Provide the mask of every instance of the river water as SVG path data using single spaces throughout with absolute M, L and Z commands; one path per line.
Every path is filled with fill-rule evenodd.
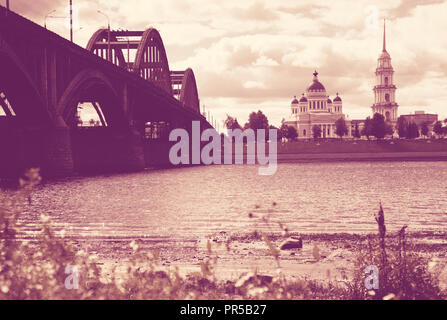
M 357 233 L 376 232 L 377 228 L 373 214 L 378 211 L 380 200 L 383 204 L 388 231 L 399 230 L 402 225 L 408 225 L 408 231 L 447 231 L 447 162 L 351 162 L 347 163 L 323 163 L 279 164 L 276 174 L 272 176 L 259 176 L 257 166 L 224 166 L 194 167 L 105 176 L 71 178 L 52 182 L 38 187 L 32 195 L 32 204 L 23 219 L 28 232 L 35 230 L 35 223 L 41 214 L 50 216 L 56 227 L 75 237 L 107 237 L 136 238 L 143 237 L 156 240 L 189 240 L 200 239 L 221 232 L 244 234 L 261 229 L 280 231 L 278 225 L 282 222 L 291 232 L 308 233 Z M 269 218 L 269 224 L 260 220 L 262 216 Z

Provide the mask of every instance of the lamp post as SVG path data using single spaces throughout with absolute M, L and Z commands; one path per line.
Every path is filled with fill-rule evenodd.
M 56 12 L 56 10 L 52 10 L 52 11 L 48 13 L 45 15 L 44 24 L 45 29 L 47 29 L 47 25 L 46 23 L 47 19 L 52 13 Z
M 70 41 L 73 42 L 73 15 L 72 4 L 72 0 L 69 1 L 70 11 Z
M 111 33 L 110 26 L 110 20 L 108 16 L 106 14 L 99 10 L 97 10 L 98 13 L 106 17 L 108 21 L 108 39 L 107 56 L 107 60 L 110 61 L 111 61 L 111 52 L 110 35 L 110 31 Z

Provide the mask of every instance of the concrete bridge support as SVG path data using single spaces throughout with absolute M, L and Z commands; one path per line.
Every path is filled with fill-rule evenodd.
M 76 129 L 71 131 L 71 138 L 75 171 L 82 174 L 91 173 L 100 173 L 121 172 L 136 171 L 143 170 L 145 166 L 143 147 L 141 140 L 140 135 L 130 130 L 120 131 L 116 131 L 112 128 L 104 127 L 86 127 Z

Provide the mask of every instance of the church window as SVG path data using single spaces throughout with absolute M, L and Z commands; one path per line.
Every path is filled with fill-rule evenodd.
M 388 77 L 385 77 L 385 85 L 388 86 Z
M 385 115 L 386 121 L 390 121 L 390 113 L 388 110 Z
M 386 93 L 385 96 L 385 100 L 386 102 L 390 102 L 390 97 L 388 93 Z
M 303 136 L 306 136 L 306 130 L 304 128 L 303 132 Z

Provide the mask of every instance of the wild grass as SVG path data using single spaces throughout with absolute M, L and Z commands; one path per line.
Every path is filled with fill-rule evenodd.
M 126 265 L 125 273 L 116 269 L 106 272 L 94 257 L 83 251 L 77 249 L 73 243 L 54 232 L 49 218 L 45 216 L 40 217 L 40 233 L 29 242 L 17 237 L 20 231 L 19 218 L 24 207 L 30 205 L 32 189 L 40 182 L 39 170 L 33 169 L 20 179 L 20 189 L 13 192 L 2 192 L 0 196 L 0 299 L 177 299 L 358 299 L 381 298 L 394 294 L 393 298 L 409 299 L 430 298 L 443 298 L 435 279 L 427 270 L 426 261 L 413 252 L 409 251 L 404 241 L 396 245 L 390 243 L 386 248 L 386 262 L 383 258 L 382 239 L 369 239 L 359 252 L 355 272 L 351 281 L 343 286 L 309 280 L 289 280 L 282 274 L 280 254 L 269 231 L 255 232 L 256 237 L 263 240 L 268 250 L 276 262 L 276 276 L 261 275 L 255 271 L 243 274 L 235 281 L 218 281 L 216 275 L 216 267 L 219 257 L 214 247 L 224 245 L 226 250 L 231 250 L 229 243 L 207 243 L 208 258 L 201 262 L 201 270 L 182 277 L 178 269 L 162 266 L 159 257 L 160 251 L 146 251 L 137 240 L 130 242 L 133 253 L 131 262 Z M 379 290 L 372 295 L 370 290 L 365 290 L 364 279 L 364 266 L 374 264 L 380 266 L 381 278 L 385 279 Z M 262 223 L 268 226 L 262 230 L 269 230 L 271 223 L 268 214 L 260 218 Z M 284 238 L 288 236 L 288 229 L 279 223 Z

